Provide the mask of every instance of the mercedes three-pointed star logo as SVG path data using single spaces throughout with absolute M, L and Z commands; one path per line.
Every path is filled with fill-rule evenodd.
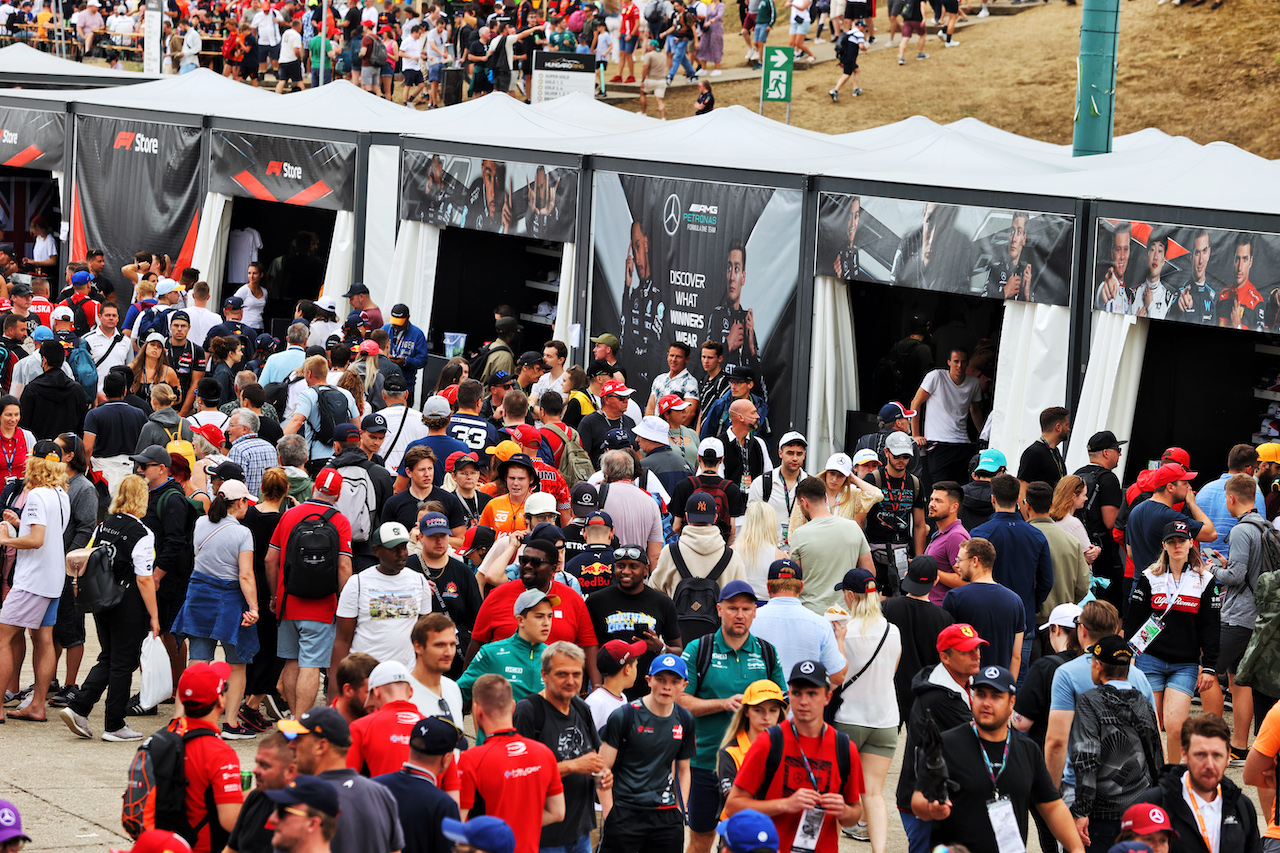
M 668 236 L 674 236 L 679 227 L 681 205 L 679 197 L 673 193 L 666 200 L 664 204 L 663 219 L 663 226 Z

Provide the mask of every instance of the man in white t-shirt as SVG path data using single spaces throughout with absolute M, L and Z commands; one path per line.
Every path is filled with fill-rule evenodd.
M 271 9 L 270 0 L 261 0 L 259 11 L 254 15 L 251 25 L 257 32 L 259 56 L 260 78 L 269 62 L 272 71 L 278 71 L 282 37 L 281 26 L 282 18 L 278 12 Z
M 598 732 L 602 731 L 610 715 L 615 710 L 628 703 L 624 691 L 634 686 L 637 676 L 639 659 L 648 651 L 648 645 L 643 641 L 626 643 L 621 640 L 611 640 L 602 645 L 597 655 L 597 666 L 604 683 L 592 692 L 585 701 L 592 713 L 593 721 Z
M 187 19 L 181 19 L 178 28 L 183 37 L 181 53 L 179 60 L 179 74 L 191 73 L 199 68 L 199 55 L 203 45 L 203 41 L 199 33 Z
M 919 413 L 911 419 L 912 436 L 918 446 L 925 448 L 929 482 L 934 483 L 946 480 L 968 482 L 968 464 L 974 453 L 974 446 L 969 438 L 966 419 L 971 417 L 977 431 L 981 431 L 986 417 L 978 404 L 982 401 L 982 391 L 977 377 L 967 375 L 968 353 L 966 349 L 957 347 L 950 352 L 946 369 L 939 368 L 926 374 L 909 408 Z M 928 401 L 928 411 L 923 410 Z
M 282 95 L 287 81 L 296 89 L 305 88 L 303 68 L 303 46 L 301 33 L 302 21 L 298 19 L 291 22 L 288 28 L 282 32 L 280 51 L 280 70 L 275 92 Z
M 456 626 L 446 612 L 439 610 L 417 621 L 411 633 L 412 646 L 416 661 L 411 672 L 409 682 L 413 689 L 412 701 L 423 716 L 448 716 L 459 728 L 463 718 L 463 699 L 458 685 L 445 675 L 453 665 L 457 654 L 458 636 Z
M 11 717 L 45 721 L 47 689 L 56 670 L 52 633 L 65 578 L 65 553 L 63 549 L 63 533 L 70 519 L 70 506 L 67 494 L 62 486 L 39 485 L 29 491 L 20 518 L 13 510 L 3 512 L 5 524 L 0 526 L 0 544 L 16 549 L 14 582 L 0 610 L 0 684 L 9 685 L 15 665 L 11 641 L 25 629 L 29 629 L 34 639 L 33 659 L 35 668 L 34 690 L 29 703 L 12 713 Z M 32 466 L 49 460 L 61 463 L 62 451 L 54 441 L 45 440 L 37 443 L 28 459 L 28 476 L 33 476 Z M 45 470 L 34 472 L 35 482 L 45 482 Z M 11 535 L 12 526 L 18 528 L 17 536 Z
M 402 63 L 402 70 L 406 92 L 405 104 L 413 105 L 417 97 L 425 86 L 425 81 L 421 68 L 421 61 L 424 48 L 424 28 L 420 23 L 414 22 L 408 27 L 399 47 Z
M 409 534 L 405 526 L 397 522 L 386 522 L 379 526 L 369 539 L 378 565 L 352 576 L 342 590 L 336 612 L 336 630 L 331 667 L 335 670 L 340 662 L 351 652 L 368 653 L 381 662 L 396 661 L 408 667 L 415 663 L 410 636 L 418 617 L 432 610 L 432 594 L 426 577 L 415 571 L 404 571 L 407 562 Z
M 450 59 L 450 49 L 447 19 L 442 14 L 436 20 L 427 38 L 425 60 L 428 67 L 428 81 L 430 85 L 429 101 L 433 109 L 443 106 L 442 95 L 443 72 Z
M 364 0 L 364 6 L 361 12 L 361 23 L 368 29 L 375 27 L 378 21 L 378 11 L 375 0 Z

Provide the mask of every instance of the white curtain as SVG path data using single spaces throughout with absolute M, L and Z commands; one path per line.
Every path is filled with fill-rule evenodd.
M 799 425 L 809 440 L 809 458 L 825 459 L 830 453 L 843 450 L 845 438 L 846 412 L 859 406 L 856 351 L 852 313 L 847 284 L 829 276 L 817 276 L 814 280 L 813 331 L 808 351 L 812 354 L 807 425 Z
M 1066 392 L 1070 311 L 1068 307 L 1006 301 L 1002 325 L 994 406 L 991 415 L 990 447 L 1003 451 L 1015 470 L 1016 460 L 1022 450 L 1040 435 L 1039 414 L 1045 408 L 1067 405 Z
M 559 291 L 556 303 L 556 316 L 552 338 L 569 344 L 569 327 L 572 321 L 573 299 L 576 270 L 575 243 L 564 243 L 562 247 L 562 259 L 559 277 Z
M 210 192 L 206 196 L 200 216 L 191 266 L 200 271 L 203 280 L 209 282 L 214 296 L 218 295 L 224 279 L 233 198 L 225 194 Z
M 354 254 L 354 234 L 355 217 L 351 211 L 337 211 L 332 240 L 321 295 L 341 300 L 351 282 Z
M 369 153 L 368 179 L 366 190 L 365 237 L 363 281 L 369 286 L 372 293 L 389 278 L 395 246 L 399 191 L 398 182 L 399 150 L 397 146 L 371 145 Z M 384 310 L 384 316 L 395 303 L 391 302 Z
M 410 307 L 411 321 L 425 331 L 430 327 L 440 231 L 438 227 L 415 221 L 401 220 L 384 291 L 375 284 L 371 284 L 371 291 L 377 304 L 389 306 L 402 302 Z
M 1069 471 L 1088 464 L 1086 438 L 1099 430 L 1111 430 L 1120 440 L 1127 440 L 1131 434 L 1144 359 L 1149 323 L 1148 319 L 1107 312 L 1094 311 L 1092 341 L 1078 411 L 1074 414 L 1072 433 L 1085 439 L 1070 442 L 1066 460 Z M 1115 472 L 1123 481 L 1128 456 L 1122 454 L 1119 467 Z
M 71 242 L 70 238 L 71 226 L 70 213 L 68 212 L 64 218 L 65 227 L 68 235 L 67 239 L 63 240 L 60 233 L 54 235 L 57 242 L 62 244 L 59 251 L 63 265 L 71 260 L 70 255 Z M 60 208 L 63 204 L 63 182 L 66 174 L 62 171 L 53 171 L 51 174 L 54 186 L 54 196 L 57 200 Z
M 430 326 L 432 315 L 441 229 L 436 226 L 419 223 L 421 231 L 417 243 L 416 257 L 414 264 L 416 276 L 408 304 L 416 325 L 426 332 Z

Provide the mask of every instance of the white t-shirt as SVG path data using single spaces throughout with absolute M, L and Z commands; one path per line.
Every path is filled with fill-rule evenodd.
M 251 24 L 257 32 L 259 44 L 263 46 L 274 46 L 280 42 L 280 20 L 279 13 L 272 11 L 268 12 L 260 11 L 255 14 Z
M 33 260 L 38 262 L 50 260 L 56 257 L 57 251 L 55 241 L 52 234 L 46 234 L 45 236 L 37 239 L 34 245 L 33 254 Z
M 791 10 L 791 17 L 793 21 L 797 18 L 801 18 L 803 23 L 807 23 L 811 20 L 810 15 L 810 10 L 811 0 L 794 0 Z
M 420 61 L 424 45 L 420 39 L 416 39 L 407 31 L 402 40 L 399 48 L 402 59 L 402 69 L 407 70 L 421 70 Z
M 927 440 L 945 443 L 966 444 L 969 440 L 965 424 L 971 405 L 982 399 L 981 387 L 976 377 L 966 376 L 959 386 L 952 382 L 946 369 L 937 369 L 926 374 L 920 387 L 930 394 L 925 413 L 924 435 Z
M 211 424 L 215 426 L 225 434 L 226 434 L 229 424 L 230 416 L 216 410 L 210 411 L 200 411 L 186 418 L 187 423 L 193 428 L 200 427 Z
M 461 729 L 463 725 L 463 701 L 460 689 L 454 681 L 445 676 L 441 676 L 441 689 L 443 696 L 432 691 L 411 675 L 408 681 L 413 689 L 411 700 L 424 717 L 441 716 L 442 709 L 439 701 L 443 699 L 455 724 Z
M 534 384 L 530 396 L 531 404 L 540 399 L 542 394 L 549 390 L 554 390 L 560 393 L 561 397 L 567 400 L 568 395 L 565 384 L 568 379 L 567 371 L 561 373 L 560 377 L 554 379 L 550 372 L 543 374 Z
M 335 334 L 341 335 L 342 324 L 338 322 L 318 319 L 310 323 L 307 346 L 325 346 L 329 337 Z
M 188 315 L 190 323 L 190 329 L 188 333 L 188 339 L 203 346 L 203 342 L 207 339 L 211 330 L 223 322 L 223 317 L 203 307 L 189 306 L 185 310 Z
M 228 246 L 227 273 L 229 283 L 240 284 L 247 282 L 247 268 L 249 263 L 257 260 L 259 251 L 263 246 L 261 235 L 256 229 L 250 228 L 232 230 L 229 235 Z
M 33 525 L 44 525 L 45 534 L 42 546 L 37 549 L 23 549 L 16 552 L 15 571 L 13 588 L 48 598 L 59 598 L 62 593 L 66 568 L 62 535 L 70 519 L 70 507 L 67 492 L 60 488 L 41 487 L 29 491 L 21 516 L 18 537 L 28 536 Z
M 254 296 L 250 287 L 246 284 L 237 289 L 235 295 L 243 300 L 243 311 L 242 322 L 258 331 L 263 329 L 263 314 L 267 300 L 267 291 L 263 288 L 261 297 Z M 281 62 L 293 61 L 285 58 L 285 51 L 290 49 L 289 33 L 293 35 L 297 43 L 294 47 L 297 51 L 301 51 L 301 37 L 290 29 L 282 45 Z
M 412 442 L 429 435 L 429 430 L 422 421 L 421 413 L 405 406 L 393 406 L 385 408 L 380 412 L 387 424 L 386 438 L 381 451 L 386 467 L 393 475 L 397 472 L 406 450 Z
M 302 50 L 302 41 L 300 33 L 291 28 L 284 30 L 282 35 L 280 61 L 282 63 L 297 61 L 300 57 Z M 256 328 L 262 328 L 245 319 L 243 322 Z
M 432 607 L 430 587 L 425 577 L 417 572 L 404 570 L 395 575 L 386 575 L 374 566 L 353 576 L 344 587 L 337 608 L 337 616 L 357 619 L 350 652 L 366 652 L 379 661 L 396 660 L 411 668 L 416 662 L 410 634 L 419 616 L 430 612 Z
M 602 731 L 610 715 L 615 710 L 629 703 L 625 697 L 616 697 L 604 688 L 600 687 L 592 691 L 585 701 L 592 713 L 593 723 L 598 731 Z
M 378 18 L 378 11 L 376 7 L 371 6 L 362 9 L 361 18 L 362 23 L 366 25 L 372 24 L 376 25 Z
M 599 61 L 608 59 L 613 46 L 613 37 L 607 31 L 599 34 L 596 40 L 595 51 L 595 58 Z

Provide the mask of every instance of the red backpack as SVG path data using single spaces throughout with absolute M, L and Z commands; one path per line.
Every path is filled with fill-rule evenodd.
M 699 476 L 692 476 L 687 479 L 692 483 L 694 491 L 703 491 L 712 497 L 715 501 L 717 513 L 716 522 L 727 542 L 733 524 L 726 489 L 729 484 L 728 480 L 720 477 L 714 486 L 707 486 Z

